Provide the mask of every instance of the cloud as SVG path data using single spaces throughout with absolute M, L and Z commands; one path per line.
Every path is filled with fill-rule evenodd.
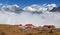
M 55 4 L 49 4 L 47 5 L 49 10 L 51 10 L 55 7 L 57 7 L 57 5 Z
M 20 10 L 21 8 L 19 6 L 15 5 L 8 5 L 6 6 L 2 6 L 1 10 L 0 11 L 0 23 L 3 24 L 12 24 L 10 25 L 19 24 L 25 24 L 29 23 L 30 25 L 30 23 L 37 26 L 44 25 L 48 24 L 49 26 L 49 24 L 54 25 L 57 27 L 60 27 L 60 13 L 52 12 L 51 12 L 47 10 L 49 6 L 45 5 L 46 6 L 48 7 L 44 7 L 43 5 L 35 5 L 27 6 L 23 8 L 22 9 L 23 11 Z M 43 12 L 41 14 L 38 12 Z M 54 7 L 54 6 L 53 5 L 53 7 Z M 48 14 L 48 12 L 49 12 L 49 13 Z M 35 14 L 36 13 L 38 14 Z
M 48 9 L 44 7 L 43 6 L 34 4 L 35 5 L 27 6 L 22 10 L 25 10 L 34 12 L 38 11 L 36 12 L 45 11 Z
M 46 6 L 56 7 L 58 5 L 54 4 L 49 4 Z
M 57 5 L 55 4 L 45 4 L 41 5 L 33 4 L 35 5 L 27 6 L 22 10 L 32 11 L 35 12 L 36 11 L 40 12 L 41 11 L 46 11 L 48 10 L 46 9 L 51 10 L 55 7 L 57 7 Z
M 18 5 L 14 4 L 15 5 L 6 5 L 2 6 L 1 10 L 4 11 L 16 13 L 21 13 L 19 12 L 23 11 Z

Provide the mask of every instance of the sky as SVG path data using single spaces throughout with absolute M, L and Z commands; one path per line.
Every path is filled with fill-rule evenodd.
M 51 11 L 54 7 L 56 7 L 60 6 L 60 0 L 0 0 L 0 24 L 9 24 L 13 25 L 18 24 L 24 24 L 22 25 L 27 24 L 32 24 L 38 26 L 42 25 L 40 26 L 45 25 L 55 25 L 55 26 L 60 28 L 60 11 L 53 11 L 55 12 Z M 59 10 L 59 9 L 58 8 L 58 10 Z
M 0 0 L 0 3 L 7 4 L 16 4 L 22 7 L 23 7 L 34 4 L 41 4 L 39 5 L 45 4 L 49 4 L 54 3 L 58 5 L 59 7 L 60 5 L 60 0 Z

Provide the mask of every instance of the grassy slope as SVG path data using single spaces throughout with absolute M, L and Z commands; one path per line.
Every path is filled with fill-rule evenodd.
M 26 31 L 23 29 L 16 26 L 10 25 L 0 25 L 0 35 L 60 35 L 60 31 L 58 31 L 51 33 L 47 32 L 51 29 L 43 29 L 37 28 L 30 30 Z M 56 29 L 59 30 L 60 30 L 60 29 Z M 47 31 L 46 32 L 46 30 L 47 30 Z

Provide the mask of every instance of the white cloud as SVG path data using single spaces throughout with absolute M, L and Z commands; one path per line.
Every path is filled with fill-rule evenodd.
M 40 12 L 41 11 L 46 12 L 48 8 L 49 11 L 53 9 L 54 7 L 58 7 L 57 6 L 56 4 L 48 4 L 38 5 L 34 4 L 30 6 L 26 6 L 23 10 L 31 11 L 36 12 L 34 11 Z
M 6 5 L 2 6 L 1 10 L 3 11 L 12 12 L 17 13 L 21 13 L 19 12 L 23 10 L 17 5 L 15 4 L 13 5 Z
M 55 7 L 57 7 L 57 5 L 55 4 L 49 4 L 47 5 L 49 10 L 51 10 Z
M 56 7 L 56 4 L 49 4 L 46 6 Z
M 3 24 L 12 24 L 10 25 L 19 24 L 25 24 L 30 23 L 37 26 L 41 25 L 50 24 L 56 25 L 56 27 L 60 27 L 60 13 L 50 12 L 48 11 L 41 14 L 33 14 L 29 11 L 36 12 L 34 11 L 40 11 L 38 12 L 42 11 L 42 13 L 45 9 L 46 8 L 41 5 L 33 5 L 25 7 L 24 11 L 20 11 L 21 13 L 16 14 L 18 13 L 14 13 L 14 10 L 15 11 L 18 10 L 14 8 L 17 7 L 19 10 L 20 8 L 20 7 L 16 5 L 7 5 L 9 6 L 2 7 L 0 11 L 0 23 Z M 4 10 L 7 8 L 9 8 L 9 13 L 8 10 Z M 29 10 L 27 11 L 25 10 Z M 46 6 L 47 6 L 47 5 L 46 4 Z M 26 9 L 26 8 L 27 8 L 28 9 Z M 47 13 L 48 12 L 50 13 Z M 12 12 L 12 11 L 13 11 L 13 12 Z M 18 11 L 17 11 L 17 12 L 18 12 Z
M 23 9 L 24 10 L 35 12 L 35 11 L 39 12 L 42 11 L 46 11 L 48 9 L 40 5 L 34 5 L 36 4 L 29 6 L 28 6 Z

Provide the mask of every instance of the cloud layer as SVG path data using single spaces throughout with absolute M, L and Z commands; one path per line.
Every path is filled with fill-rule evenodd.
M 57 7 L 56 4 L 48 4 L 38 5 L 34 4 L 30 6 L 27 6 L 21 9 L 18 5 L 14 4 L 16 5 L 3 5 L 0 9 L 0 23 L 3 24 L 12 24 L 10 25 L 19 24 L 29 24 L 27 23 L 32 24 L 37 26 L 49 24 L 54 25 L 57 27 L 60 27 L 60 13 L 52 12 L 49 11 L 55 7 Z

